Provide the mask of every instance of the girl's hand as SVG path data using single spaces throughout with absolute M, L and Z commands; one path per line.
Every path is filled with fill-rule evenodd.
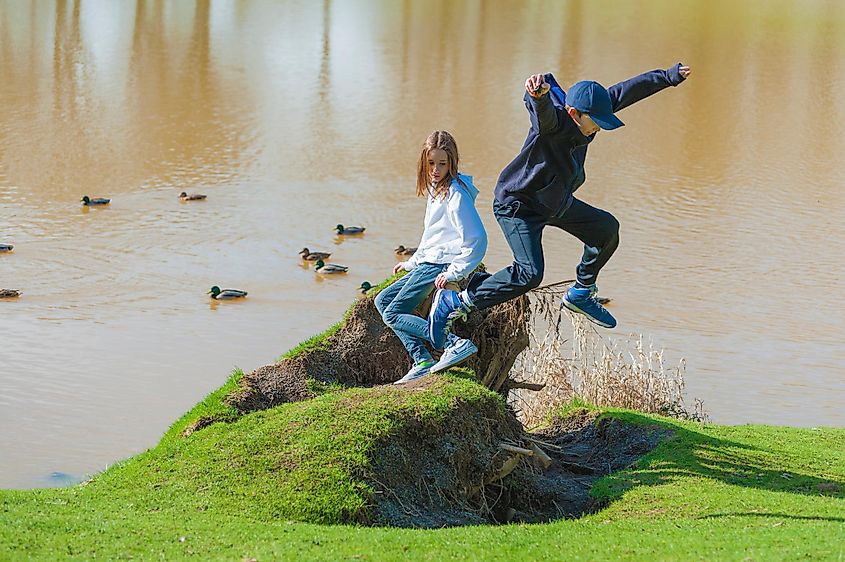
M 393 268 L 393 274 L 397 274 L 398 273 L 404 269 L 404 262 L 398 262 Z
M 679 68 L 679 72 L 682 78 L 686 79 L 691 73 L 691 68 L 688 66 L 683 66 L 683 65 Z
M 447 278 L 446 278 L 445 274 L 441 273 L 436 278 L 434 284 L 436 288 L 440 289 L 444 289 L 446 286 L 448 282 Z
M 550 88 L 549 84 L 545 82 L 544 76 L 541 74 L 536 74 L 531 76 L 526 80 L 525 85 L 526 91 L 533 97 L 538 98 L 547 93 Z

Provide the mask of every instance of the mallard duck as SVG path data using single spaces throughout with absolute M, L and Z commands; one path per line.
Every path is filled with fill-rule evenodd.
M 216 300 L 225 300 L 232 299 L 247 297 L 247 293 L 248 292 L 234 289 L 221 289 L 217 286 L 213 286 L 208 292 L 211 297 Z
M 346 235 L 363 233 L 365 231 L 365 227 L 353 226 L 345 227 L 341 224 L 337 224 L 335 228 L 338 234 Z
M 360 286 L 360 289 L 362 294 L 366 294 L 371 288 L 372 290 L 372 284 L 367 281 L 363 281 Z
M 397 255 L 409 255 L 407 256 L 413 255 L 417 251 L 417 247 L 411 248 L 407 248 L 403 245 L 399 245 L 394 251 Z
M 207 195 L 203 194 L 188 194 L 185 192 L 180 192 L 179 199 L 183 201 L 190 201 L 203 200 L 207 198 Z
M 10 252 L 13 250 L 14 246 L 10 244 L 0 244 L 0 253 Z
M 0 298 L 15 298 L 21 296 L 22 292 L 18 290 L 8 289 L 0 289 Z
M 110 199 L 106 198 L 97 198 L 91 199 L 87 195 L 82 197 L 81 201 L 84 206 L 92 206 L 105 205 L 110 203 Z
M 323 252 L 312 252 L 306 247 L 299 252 L 303 260 L 311 261 L 324 260 L 330 257 L 331 253 Z
M 317 260 L 316 265 L 316 270 L 322 273 L 329 274 L 342 273 L 346 273 L 350 269 L 346 266 L 331 263 L 327 264 L 322 260 Z

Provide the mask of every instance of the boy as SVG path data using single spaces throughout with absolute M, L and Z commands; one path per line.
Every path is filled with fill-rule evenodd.
M 653 70 L 607 88 L 594 81 L 577 82 L 565 93 L 551 74 L 536 74 L 526 79 L 524 100 L 531 120 L 531 128 L 519 154 L 500 174 L 495 191 L 494 214 L 514 255 L 513 264 L 493 274 L 475 274 L 464 292 L 437 290 L 429 316 L 429 335 L 435 347 L 442 348 L 455 317 L 464 317 L 471 308 L 483 309 L 519 296 L 538 286 L 543 279 L 544 263 L 541 241 L 543 229 L 547 226 L 559 227 L 579 238 L 584 244 L 584 252 L 576 271 L 577 281 L 565 294 L 561 305 L 606 328 L 616 327 L 616 320 L 597 300 L 596 280 L 599 272 L 618 246 L 618 221 L 608 212 L 591 206 L 574 197 L 573 192 L 585 182 L 584 163 L 588 146 L 600 129 L 613 130 L 624 124 L 613 114 L 669 86 L 678 86 L 691 72 L 689 67 L 679 63 L 666 70 Z

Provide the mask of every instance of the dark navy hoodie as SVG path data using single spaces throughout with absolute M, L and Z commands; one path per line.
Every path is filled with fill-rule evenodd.
M 584 164 L 588 146 L 595 136 L 586 137 L 580 131 L 577 125 L 564 109 L 565 93 L 560 87 L 552 74 L 545 74 L 545 80 L 551 87 L 550 92 L 536 99 L 526 92 L 524 98 L 531 120 L 531 128 L 519 154 L 500 174 L 495 190 L 495 197 L 498 202 L 505 204 L 517 201 L 538 215 L 549 218 L 562 215 L 571 204 L 574 191 L 585 182 Z M 653 70 L 614 85 L 608 89 L 614 113 L 669 86 L 676 86 L 682 82 L 680 63 L 666 70 Z

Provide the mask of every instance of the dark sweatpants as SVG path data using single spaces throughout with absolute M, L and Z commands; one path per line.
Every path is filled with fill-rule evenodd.
M 584 252 L 580 263 L 576 269 L 576 280 L 585 285 L 591 285 L 595 283 L 600 270 L 619 246 L 619 222 L 608 212 L 591 206 L 575 198 L 572 204 L 560 217 L 546 218 L 536 214 L 526 208 L 519 202 L 504 204 L 494 201 L 494 214 L 514 255 L 513 264 L 493 274 L 485 273 L 475 273 L 469 282 L 467 293 L 474 306 L 483 309 L 509 300 L 523 294 L 540 285 L 544 271 L 544 260 L 542 246 L 542 231 L 547 226 L 554 226 L 574 235 L 584 243 Z

